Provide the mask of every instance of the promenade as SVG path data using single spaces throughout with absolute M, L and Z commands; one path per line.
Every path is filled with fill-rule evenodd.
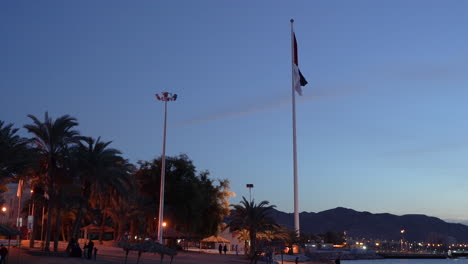
M 75 258 L 55 256 L 39 256 L 31 254 L 40 251 L 39 247 L 32 249 L 26 246 L 26 242 L 23 240 L 23 246 L 20 250 L 15 246 L 10 247 L 10 252 L 7 264 L 60 264 L 64 263 L 69 264 L 123 264 L 125 260 L 125 253 L 122 249 L 113 246 L 97 245 L 98 249 L 98 253 L 97 260 L 90 260 L 82 258 Z M 174 257 L 172 264 L 242 264 L 251 262 L 245 256 L 232 254 L 222 255 L 217 253 L 197 252 L 193 251 L 183 252 L 179 251 L 177 256 Z M 160 263 L 160 255 L 152 253 L 143 253 L 138 264 L 155 264 Z M 131 251 L 128 256 L 127 263 L 130 264 L 137 263 L 138 253 Z M 163 263 L 169 264 L 171 260 L 169 256 L 165 256 Z M 59 251 L 63 252 L 65 247 L 65 243 L 60 243 Z M 290 262 L 285 259 L 284 264 L 290 264 L 295 262 Z M 303 263 L 312 264 L 317 262 L 300 262 Z M 262 261 L 258 261 L 258 263 L 267 263 Z
M 59 264 L 63 263 L 72 264 L 86 263 L 91 264 L 122 264 L 125 260 L 125 252 L 120 248 L 111 246 L 97 245 L 98 251 L 97 260 L 90 260 L 82 258 L 75 258 L 55 256 L 39 256 L 32 254 L 30 254 L 41 250 L 39 248 L 31 249 L 25 246 L 27 244 L 23 241 L 24 246 L 20 250 L 15 246 L 10 247 L 8 262 L 8 264 L 27 264 L 31 263 L 38 264 Z M 172 263 L 177 264 L 213 263 L 228 264 L 235 264 L 250 263 L 245 257 L 246 256 L 230 254 L 225 255 L 194 252 L 178 252 L 178 256 L 175 256 Z M 142 253 L 139 263 L 142 264 L 150 264 L 160 263 L 160 255 L 152 253 Z M 129 253 L 127 261 L 128 264 L 137 263 L 138 253 L 133 251 Z M 165 256 L 163 263 L 166 264 L 170 263 L 170 256 Z M 59 251 L 63 252 L 65 245 L 64 243 L 60 243 Z

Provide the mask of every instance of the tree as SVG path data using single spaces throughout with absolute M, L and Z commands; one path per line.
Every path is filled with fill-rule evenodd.
M 72 151 L 75 162 L 73 166 L 77 173 L 80 183 L 81 194 L 77 216 L 72 229 L 72 238 L 77 239 L 82 218 L 88 206 L 92 193 L 95 193 L 94 197 L 103 200 L 105 195 L 109 195 L 109 190 L 114 189 L 118 191 L 118 194 L 123 195 L 127 192 L 129 184 L 128 178 L 131 168 L 129 164 L 120 156 L 121 152 L 116 149 L 108 147 L 112 142 L 105 142 L 101 141 L 100 137 L 96 140 L 90 137 L 83 137 L 82 139 Z
M 244 199 L 237 205 L 231 205 L 234 209 L 231 215 L 231 219 L 228 225 L 231 232 L 246 230 L 249 232 L 251 244 L 250 256 L 252 257 L 255 256 L 256 248 L 256 244 L 257 234 L 268 230 L 272 230 L 278 226 L 273 219 L 269 216 L 269 212 L 276 206 L 270 205 L 268 201 L 263 201 L 256 205 L 253 199 L 250 203 L 245 197 L 241 197 Z
M 47 169 L 46 173 L 42 176 L 45 183 L 46 191 L 49 197 L 47 216 L 47 228 L 45 250 L 50 251 L 51 226 L 52 212 L 55 206 L 54 202 L 57 198 L 60 185 L 64 182 L 60 181 L 69 174 L 67 166 L 69 163 L 69 149 L 80 140 L 79 132 L 74 129 L 78 124 L 76 119 L 68 115 L 64 115 L 54 120 L 45 112 L 44 121 L 42 122 L 33 115 L 27 115 L 34 123 L 23 126 L 33 135 L 33 142 L 40 158 L 42 159 Z M 59 211 L 57 214 L 57 220 L 61 220 Z
M 12 177 L 22 173 L 29 168 L 33 159 L 32 152 L 28 145 L 29 141 L 28 139 L 21 137 L 17 134 L 18 130 L 17 128 L 13 128 L 13 124 L 9 124 L 5 125 L 4 121 L 0 121 L 0 179 L 8 179 Z
M 215 180 L 210 178 L 208 171 L 197 172 L 193 163 L 186 154 L 173 157 L 166 157 L 166 175 L 164 209 L 164 221 L 168 222 L 171 227 L 179 231 L 201 237 L 212 235 L 218 233 L 218 226 L 229 213 L 229 206 L 227 199 L 233 194 L 229 190 L 229 181 L 225 180 Z M 134 177 L 138 178 L 139 193 L 140 197 L 137 200 L 141 202 L 138 206 L 142 211 L 146 212 L 147 227 L 156 233 L 155 219 L 158 211 L 160 183 L 161 158 L 148 162 L 140 162 L 140 166 Z

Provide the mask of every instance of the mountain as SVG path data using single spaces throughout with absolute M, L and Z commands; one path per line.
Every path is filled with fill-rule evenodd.
M 424 215 L 412 214 L 400 216 L 386 213 L 378 214 L 374 214 L 367 212 L 360 212 L 350 209 L 339 207 L 337 208 L 328 210 L 317 213 L 309 212 L 304 212 L 300 213 L 300 218 L 301 232 L 313 234 L 323 233 L 328 231 L 341 232 L 346 231 L 348 237 L 389 240 L 394 240 L 399 241 L 402 237 L 401 230 L 405 229 L 404 239 L 408 241 L 412 241 L 436 243 L 464 243 L 468 242 L 468 226 L 462 224 L 448 223 L 438 218 Z M 291 229 L 293 228 L 293 213 L 284 213 L 275 209 L 270 215 L 275 219 L 277 223 Z

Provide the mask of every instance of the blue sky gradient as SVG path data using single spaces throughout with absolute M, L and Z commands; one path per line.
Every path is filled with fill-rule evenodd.
M 301 211 L 319 211 L 339 206 L 374 212 L 388 212 L 396 214 L 422 213 L 456 221 L 468 221 L 468 128 L 466 121 L 468 90 L 468 50 L 467 19 L 468 2 L 460 1 L 142 1 L 7 1 L 0 2 L 0 119 L 20 127 L 29 122 L 27 113 L 42 117 L 46 110 L 54 117 L 67 113 L 78 118 L 82 134 L 109 140 L 132 161 L 151 159 L 161 154 L 163 105 L 154 98 L 155 92 L 168 91 L 179 94 L 178 101 L 169 103 L 168 155 L 187 153 L 199 170 L 209 170 L 214 178 L 228 178 L 237 197 L 230 201 L 237 204 L 241 196 L 248 196 L 247 183 L 254 183 L 253 195 L 256 200 L 268 200 L 282 211 L 293 212 L 291 97 L 290 18 L 294 18 L 299 50 L 299 66 L 309 83 L 297 105 L 298 152 Z

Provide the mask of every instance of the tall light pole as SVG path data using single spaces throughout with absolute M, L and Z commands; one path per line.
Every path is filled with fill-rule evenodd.
M 156 94 L 157 100 L 164 102 L 165 111 L 164 112 L 164 118 L 163 141 L 163 145 L 161 161 L 162 165 L 161 166 L 161 173 L 160 196 L 159 210 L 158 225 L 158 240 L 160 244 L 163 244 L 163 217 L 164 197 L 165 175 L 165 157 L 166 137 L 166 133 L 167 111 L 167 101 L 176 101 L 178 95 L 166 92 L 162 92 L 161 94 Z
M 403 251 L 404 249 L 404 234 L 406 231 L 407 230 L 403 229 L 400 231 L 401 235 L 401 249 L 399 250 Z
M 249 190 L 249 202 L 253 201 L 251 199 L 251 189 L 255 186 L 252 184 L 246 184 L 246 186 Z
M 2 214 L 2 224 L 4 224 L 5 220 L 6 210 L 7 212 L 7 208 L 8 207 L 4 206 L 1 208 Z

